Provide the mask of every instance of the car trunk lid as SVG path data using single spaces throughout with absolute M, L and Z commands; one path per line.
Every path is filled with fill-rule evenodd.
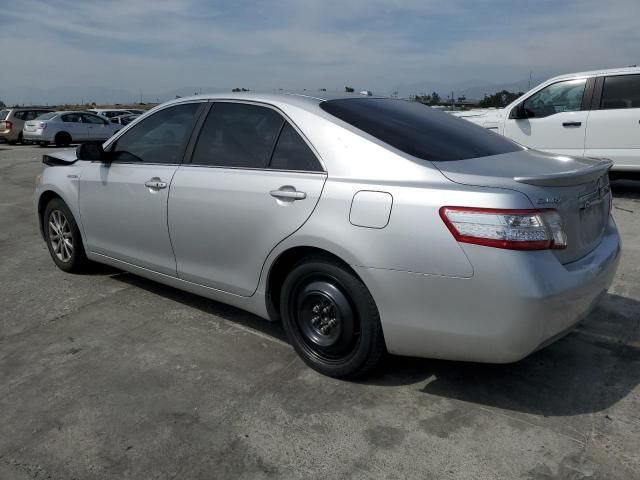
M 31 121 L 29 121 L 25 122 L 24 126 L 24 130 L 28 132 L 31 132 L 36 130 L 38 125 L 41 122 L 33 120 Z
M 532 150 L 521 151 L 488 157 L 433 163 L 450 180 L 460 184 L 504 188 L 518 191 L 527 196 L 535 208 L 554 208 L 560 213 L 568 240 L 567 248 L 553 251 L 562 263 L 569 263 L 578 260 L 594 249 L 601 242 L 609 217 L 611 197 L 607 172 L 611 166 L 611 160 L 580 158 L 549 154 Z

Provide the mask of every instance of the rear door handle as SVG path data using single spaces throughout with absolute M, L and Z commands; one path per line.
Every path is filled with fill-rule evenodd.
M 152 189 L 163 189 L 167 187 L 167 183 L 162 181 L 158 178 L 157 177 L 149 180 L 145 182 L 145 186 Z
M 569 122 L 564 122 L 562 123 L 563 127 L 580 127 L 582 122 L 575 121 L 571 121 Z
M 304 200 L 308 195 L 304 192 L 295 190 L 295 187 L 289 186 L 284 186 L 277 190 L 273 190 L 269 192 L 271 196 L 278 199 L 287 200 Z

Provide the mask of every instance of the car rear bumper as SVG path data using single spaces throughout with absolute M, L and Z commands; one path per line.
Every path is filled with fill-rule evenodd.
M 23 138 L 27 140 L 36 141 L 51 141 L 50 137 L 49 136 L 45 130 L 37 130 L 29 132 L 29 131 L 24 130 L 23 133 Z
M 0 131 L 0 140 L 6 141 L 7 142 L 11 142 L 16 141 L 19 137 L 19 132 L 14 129 L 10 130 L 8 130 Z
M 387 347 L 390 353 L 413 356 L 494 363 L 506 363 L 516 361 L 567 333 L 581 320 L 591 312 L 610 286 L 616 271 L 620 255 L 620 240 L 614 221 L 610 220 L 603 240 L 591 253 L 574 263 L 561 265 L 550 250 L 530 252 L 502 250 L 474 245 L 464 245 L 464 249 L 475 270 L 471 278 L 456 278 L 360 267 L 354 267 L 371 291 L 379 309 Z

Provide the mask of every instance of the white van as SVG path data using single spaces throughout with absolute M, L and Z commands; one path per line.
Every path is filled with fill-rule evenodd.
M 610 158 L 614 163 L 614 176 L 623 172 L 640 174 L 640 67 L 604 70 L 563 75 L 551 79 L 532 89 L 503 109 L 480 112 L 460 112 L 459 116 L 506 136 L 523 145 L 540 150 L 566 155 Z

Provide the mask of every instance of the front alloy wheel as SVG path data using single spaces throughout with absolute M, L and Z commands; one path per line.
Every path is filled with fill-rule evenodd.
M 52 258 L 58 267 L 64 271 L 69 272 L 78 272 L 84 270 L 90 263 L 87 258 L 83 247 L 82 240 L 79 230 L 74 218 L 69 209 L 63 200 L 59 198 L 54 198 L 46 206 L 43 216 L 43 230 L 48 249 Z
M 74 249 L 70 223 L 63 212 L 59 210 L 54 210 L 49 214 L 48 229 L 48 237 L 53 252 L 60 261 L 67 263 L 71 261 Z

